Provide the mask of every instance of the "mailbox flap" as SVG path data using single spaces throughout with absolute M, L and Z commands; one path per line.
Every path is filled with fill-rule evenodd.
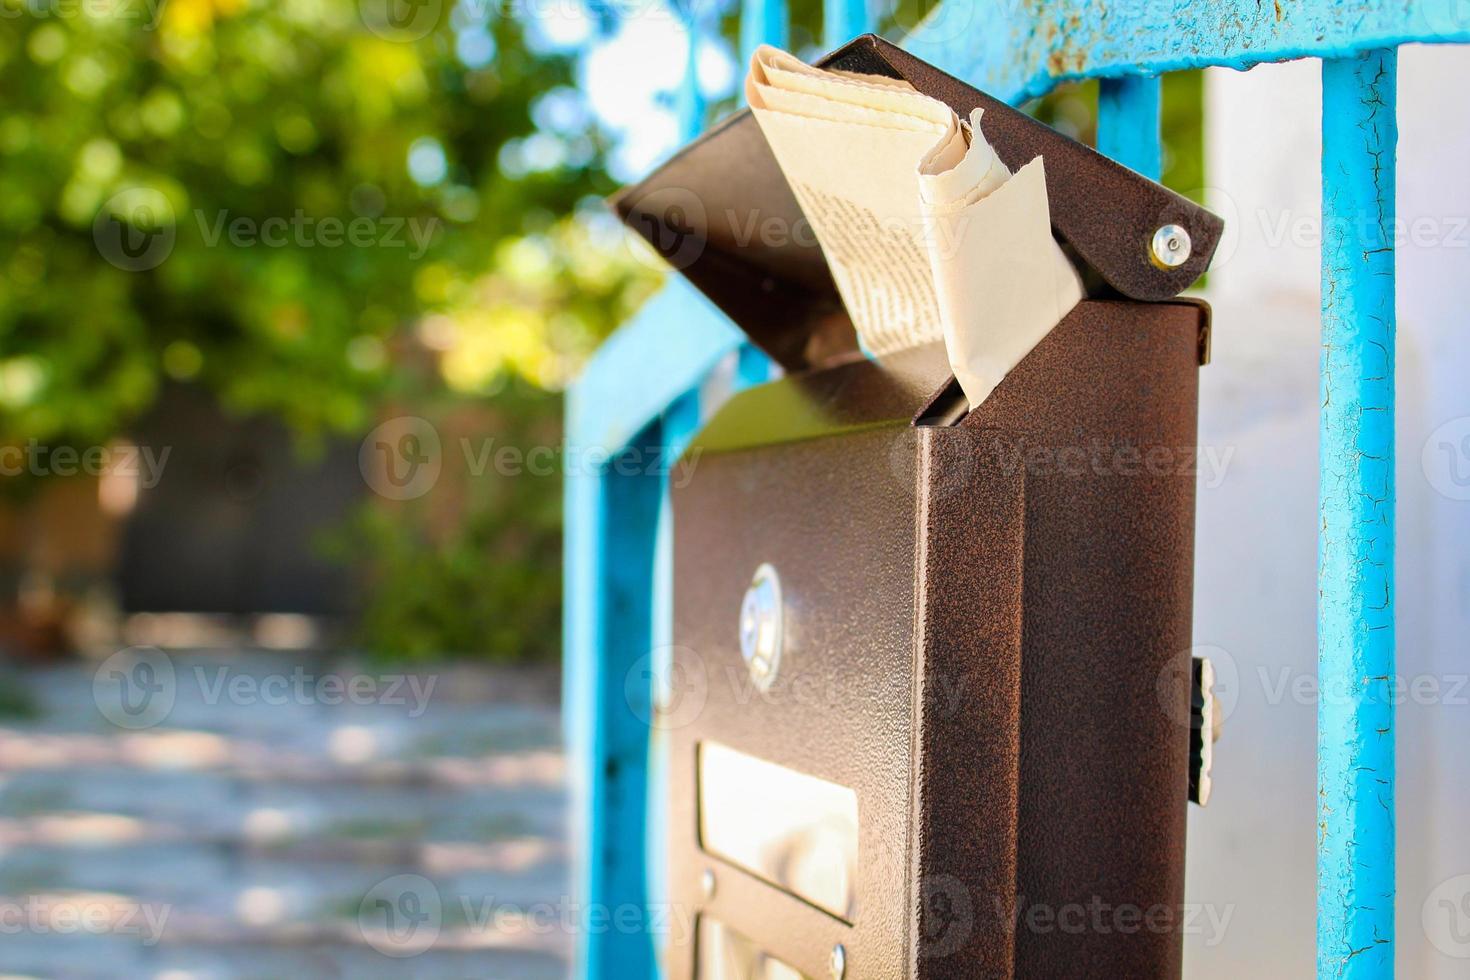
M 820 247 L 752 113 L 743 109 L 694 141 L 643 182 L 624 190 L 612 203 L 619 215 L 783 367 L 793 371 L 829 365 L 859 352 L 856 336 Z M 1224 228 L 1222 220 L 1194 203 L 951 76 L 877 36 L 861 35 L 821 61 L 819 66 L 904 79 L 921 92 L 945 102 L 964 119 L 976 106 L 985 109 L 984 133 L 999 157 L 1013 172 L 1039 155 L 1044 157 L 1053 231 L 1081 263 L 1124 297 L 1147 301 L 1168 300 L 1190 286 L 1207 268 Z M 1166 269 L 1151 261 L 1154 232 L 1167 225 L 1183 226 L 1192 240 L 1191 255 L 1182 265 Z

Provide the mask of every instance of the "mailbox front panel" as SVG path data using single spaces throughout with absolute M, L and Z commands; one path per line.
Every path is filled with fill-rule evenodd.
M 911 763 L 914 755 L 913 690 L 915 539 L 911 488 L 898 483 L 913 466 L 892 466 L 894 454 L 914 452 L 915 431 L 900 425 L 833 439 L 702 457 L 676 504 L 676 575 L 675 682 L 704 703 L 672 731 L 672 896 L 682 909 L 696 908 L 807 976 L 823 978 L 832 946 L 844 943 L 853 975 L 897 977 L 908 973 Z M 858 854 L 850 914 L 838 915 L 809 887 L 805 897 L 712 852 L 731 849 L 700 838 L 711 822 L 699 813 L 700 794 L 701 756 L 714 746 L 856 794 Z M 784 640 L 779 667 L 768 691 L 759 691 L 742 655 L 739 632 L 743 598 L 759 567 L 774 567 L 781 586 Z M 778 777 L 746 786 L 756 808 L 789 811 L 814 794 L 792 798 L 790 780 Z M 693 951 L 675 951 L 673 977 L 688 976 Z M 708 869 L 716 875 L 714 897 L 704 902 L 702 879 Z

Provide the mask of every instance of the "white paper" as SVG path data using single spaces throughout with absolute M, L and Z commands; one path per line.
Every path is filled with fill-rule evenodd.
M 877 355 L 943 339 L 953 370 L 972 407 L 982 402 L 1007 374 L 1082 298 L 1081 280 L 1052 236 L 1043 164 L 1039 157 L 1012 176 L 982 136 L 980 110 L 964 122 L 942 102 L 919 93 L 902 80 L 811 68 L 785 52 L 764 45 L 754 55 L 746 84 L 747 99 L 824 252 L 864 348 Z

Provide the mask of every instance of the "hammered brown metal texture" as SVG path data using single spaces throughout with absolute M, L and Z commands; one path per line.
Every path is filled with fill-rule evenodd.
M 1198 338 L 1205 312 L 1194 304 L 1084 303 L 1022 362 L 961 427 L 980 433 L 992 429 L 1025 433 L 1026 506 L 1018 884 L 1017 975 L 1025 977 L 1178 977 L 1182 968 L 1181 920 L 1188 771 L 1188 690 L 1179 667 L 1188 664 L 1191 648 Z M 953 561 L 962 561 L 963 543 L 944 534 Z
M 670 891 L 680 915 L 711 914 L 811 977 L 825 977 L 831 947 L 845 945 L 849 978 L 1177 978 L 1180 972 L 1189 692 L 1166 680 L 1190 643 L 1195 424 L 1199 334 L 1205 314 L 1198 305 L 1085 301 L 956 427 L 919 427 L 911 421 L 950 378 L 941 345 L 789 378 L 739 394 L 719 412 L 689 450 L 695 475 L 674 493 L 675 663 L 685 691 L 671 722 Z M 698 834 L 696 751 L 704 738 L 854 789 L 860 802 L 857 911 L 847 923 L 703 851 Z M 785 596 L 786 650 L 776 686 L 765 697 L 752 690 L 738 649 L 738 610 L 751 574 L 764 561 L 778 568 Z M 688 979 L 693 968 L 692 936 L 680 930 L 669 953 L 671 976 Z M 705 903 L 700 882 L 706 868 L 717 876 L 714 898 Z

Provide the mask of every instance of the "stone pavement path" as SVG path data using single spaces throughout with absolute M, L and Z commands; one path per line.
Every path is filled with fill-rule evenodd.
M 138 658 L 33 670 L 0 679 L 28 687 L 40 710 L 36 718 L 0 717 L 0 977 L 229 980 L 332 977 L 499 978 L 533 980 L 566 976 L 569 949 L 565 799 L 554 676 L 457 667 L 396 682 L 389 669 L 332 667 L 266 653 L 154 654 Z M 148 692 L 166 702 L 165 711 L 136 712 Z M 356 689 L 323 678 L 355 675 Z

